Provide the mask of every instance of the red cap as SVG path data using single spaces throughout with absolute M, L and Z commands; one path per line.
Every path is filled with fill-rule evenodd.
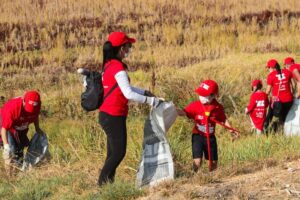
M 204 80 L 200 85 L 195 91 L 196 92 L 201 96 L 209 96 L 213 94 L 217 95 L 218 93 L 218 84 L 213 80 Z
M 294 59 L 292 57 L 288 57 L 284 59 L 284 63 L 285 65 L 289 65 L 294 64 Z
M 252 87 L 256 87 L 258 84 L 262 85 L 262 84 L 261 80 L 254 80 L 251 85 Z
M 111 41 L 112 46 L 117 47 L 122 45 L 126 43 L 134 43 L 137 41 L 133 38 L 129 38 L 124 32 L 113 32 L 109 35 L 108 40 L 110 43 Z
M 267 63 L 266 67 L 269 68 L 276 68 L 274 67 L 278 64 L 277 60 L 273 59 L 270 59 Z
M 40 111 L 41 103 L 40 96 L 38 92 L 34 91 L 29 91 L 25 93 L 24 98 L 25 105 L 24 108 L 26 112 L 31 113 L 38 113 Z

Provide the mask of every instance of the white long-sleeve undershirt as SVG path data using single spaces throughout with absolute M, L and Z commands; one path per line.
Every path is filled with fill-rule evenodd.
M 136 87 L 131 86 L 129 82 L 128 76 L 126 72 L 127 71 L 121 71 L 116 74 L 115 73 L 115 78 L 122 92 L 126 99 L 141 103 L 147 103 L 151 105 L 153 105 L 154 98 L 152 97 L 148 97 L 144 96 L 144 90 Z

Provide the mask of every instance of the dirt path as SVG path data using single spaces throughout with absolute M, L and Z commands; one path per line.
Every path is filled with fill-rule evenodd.
M 192 184 L 187 181 L 185 184 L 169 183 L 150 190 L 148 195 L 139 199 L 141 200 L 151 200 L 196 199 L 250 199 L 248 200 L 275 199 L 300 199 L 300 160 L 298 160 L 279 166 L 272 168 L 268 168 L 254 173 L 222 179 L 217 183 L 208 184 L 204 185 L 198 184 L 191 180 Z

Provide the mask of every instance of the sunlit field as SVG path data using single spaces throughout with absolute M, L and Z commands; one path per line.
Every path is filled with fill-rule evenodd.
M 76 73 L 76 68 L 100 69 L 102 62 L 102 45 L 111 31 L 124 31 L 137 40 L 132 53 L 127 60 L 132 84 L 152 91 L 158 96 L 174 102 L 180 109 L 198 98 L 194 91 L 201 81 L 210 78 L 219 82 L 220 92 L 218 99 L 224 106 L 227 116 L 233 127 L 241 130 L 241 138 L 232 143 L 229 132 L 220 127 L 217 128 L 220 166 L 217 172 L 197 179 L 198 184 L 203 184 L 225 177 L 250 172 L 298 158 L 300 147 L 300 138 L 286 138 L 281 132 L 269 134 L 270 136 L 257 139 L 250 129 L 250 119 L 243 114 L 251 93 L 251 80 L 262 79 L 266 87 L 266 77 L 268 73 L 265 66 L 268 59 L 275 58 L 282 64 L 285 57 L 292 56 L 298 61 L 300 54 L 300 1 L 294 0 L 226 0 L 185 0 L 181 1 L 167 0 L 148 1 L 136 0 L 123 1 L 71 0 L 1 0 L 0 9 L 0 93 L 1 99 L 7 100 L 12 97 L 22 95 L 26 90 L 35 89 L 41 93 L 42 103 L 41 126 L 49 136 L 51 160 L 27 173 L 20 173 L 14 178 L 8 178 L 4 172 L 2 158 L 0 162 L 0 199 L 132 199 L 149 194 L 147 189 L 139 190 L 135 188 L 136 171 L 141 157 L 144 122 L 149 112 L 149 106 L 131 103 L 127 124 L 128 132 L 127 156 L 117 170 L 116 183 L 102 188 L 97 187 L 97 179 L 106 155 L 106 138 L 98 123 L 98 112 L 85 113 L 80 105 L 80 95 L 83 90 L 81 76 Z M 174 158 L 176 174 L 176 181 L 189 179 L 192 175 L 191 131 L 194 123 L 184 118 L 178 118 L 167 134 Z M 208 175 L 207 164 L 201 168 Z

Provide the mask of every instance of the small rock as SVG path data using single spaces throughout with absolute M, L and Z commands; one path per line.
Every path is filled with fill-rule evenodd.
M 296 170 L 290 167 L 286 170 L 291 173 L 295 171 Z

